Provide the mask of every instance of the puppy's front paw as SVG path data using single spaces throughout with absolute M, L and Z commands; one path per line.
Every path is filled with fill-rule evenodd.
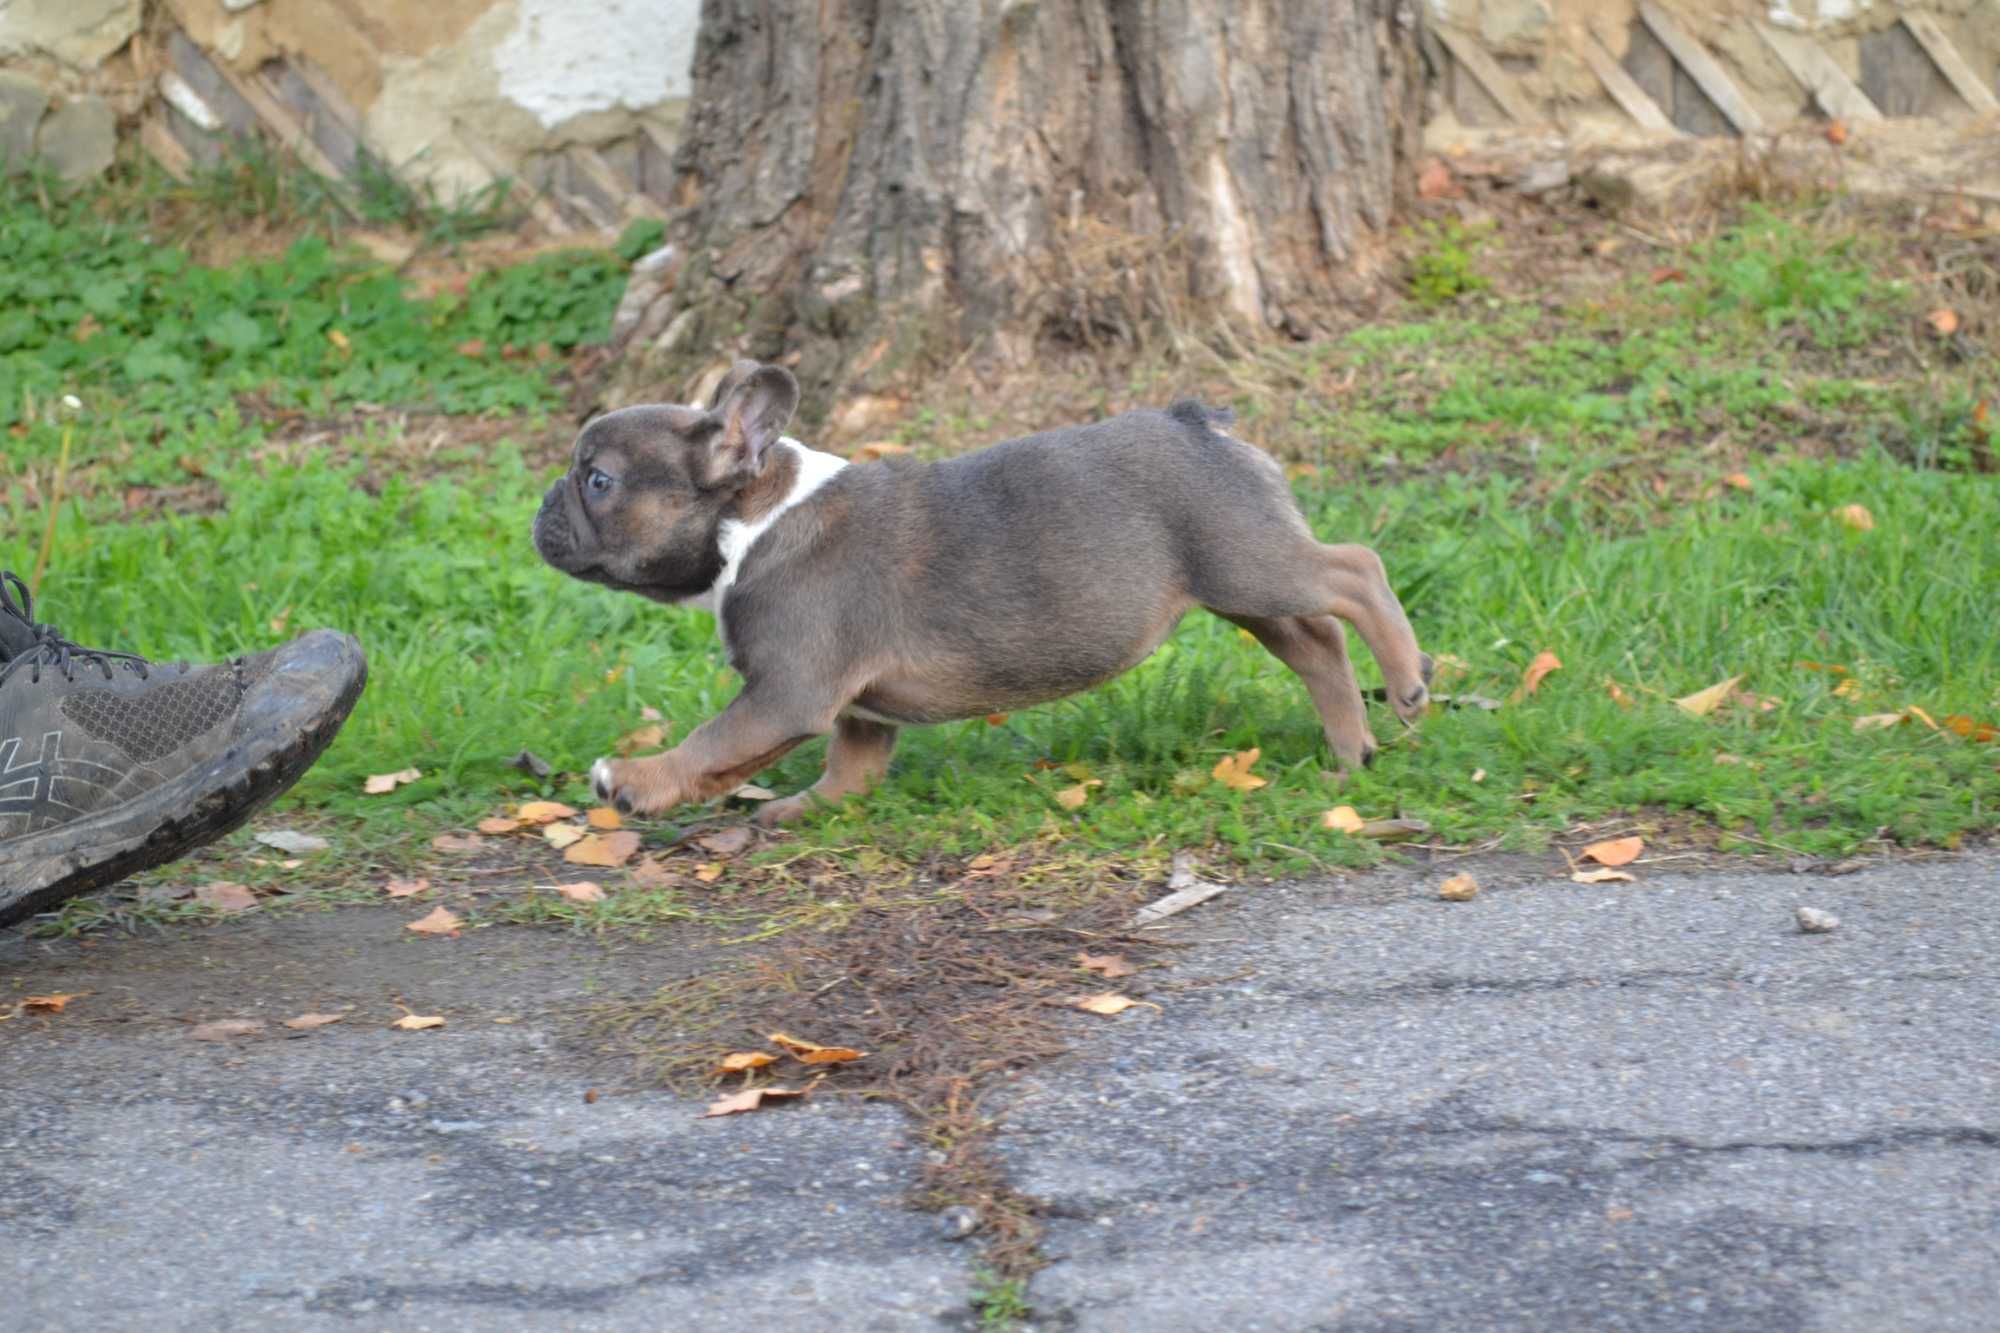
M 598 800 L 613 807 L 622 815 L 649 815 L 661 813 L 675 804 L 673 794 L 665 790 L 656 766 L 650 762 L 601 758 L 592 765 L 590 775 L 593 792 Z

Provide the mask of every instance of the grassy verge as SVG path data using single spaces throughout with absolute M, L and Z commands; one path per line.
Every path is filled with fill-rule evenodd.
M 1892 236 L 1756 211 L 1705 242 L 1634 265 L 1560 301 L 1477 285 L 1337 340 L 1259 356 L 1237 401 L 1245 433 L 1283 446 L 1316 531 L 1378 547 L 1426 648 L 1448 660 L 1440 691 L 1508 700 L 1537 652 L 1562 660 L 1534 694 L 1487 709 L 1440 709 L 1414 734 L 1378 710 L 1382 758 L 1347 787 L 1335 786 L 1304 690 L 1244 634 L 1198 614 L 1142 669 L 1086 696 L 1008 718 L 908 733 L 885 789 L 732 866 L 722 883 L 657 891 L 661 916 L 803 854 L 882 877 L 996 848 L 1031 848 L 1046 865 L 1160 864 L 1171 849 L 1197 846 L 1253 875 L 1366 863 L 1383 852 L 1318 824 L 1334 803 L 1427 819 L 1442 843 L 1538 848 L 1576 824 L 1627 815 L 1657 832 L 1717 845 L 1838 855 L 1874 840 L 1942 846 L 1995 827 L 2000 750 L 1921 721 L 1857 732 L 1856 719 L 1918 707 L 1930 718 L 2000 722 L 2000 499 L 1985 364 L 1924 336 L 1920 294 L 1898 277 Z M 384 871 L 427 861 L 429 837 L 529 796 L 584 797 L 574 775 L 654 708 L 678 737 L 735 691 L 708 617 L 583 587 L 540 566 L 528 542 L 529 517 L 552 472 L 522 441 L 545 433 L 562 350 L 602 335 L 621 267 L 610 255 L 544 256 L 426 297 L 382 264 L 317 238 L 225 269 L 204 268 L 77 203 L 52 212 L 17 193 L 0 210 L 0 247 L 35 257 L 0 276 L 0 427 L 7 431 L 4 563 L 26 570 L 51 491 L 64 392 L 86 401 L 43 608 L 79 640 L 169 657 L 218 658 L 321 624 L 351 629 L 370 647 L 373 684 L 335 748 L 287 801 L 335 836 L 342 865 Z M 285 433 L 298 414 L 337 415 L 368 403 L 450 414 L 517 413 L 470 444 L 425 448 L 405 430 L 340 431 L 308 450 Z M 128 518 L 130 488 L 182 486 L 198 475 L 210 510 Z M 932 449 L 990 441 L 982 421 L 920 412 L 908 432 Z M 1219 758 L 1255 747 L 1265 787 L 1242 793 L 1211 779 Z M 1671 700 L 1734 676 L 1742 693 L 1699 718 Z M 763 780 L 781 790 L 810 782 L 821 754 L 808 746 Z M 389 796 L 362 796 L 364 776 L 412 765 L 426 776 Z M 540 783 L 505 765 L 526 746 L 559 770 Z M 1179 391 L 1163 371 L 1134 392 L 1161 400 Z M 610 922 L 614 909 L 565 906 L 555 914 Z M 1057 794 L 1091 781 L 1077 810 Z M 1837 516 L 1863 506 L 1867 531 Z

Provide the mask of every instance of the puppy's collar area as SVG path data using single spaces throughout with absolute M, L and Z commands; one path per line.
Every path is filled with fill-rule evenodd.
M 772 447 L 790 450 L 797 457 L 798 467 L 791 488 L 778 502 L 754 520 L 725 519 L 720 526 L 719 549 L 724 561 L 724 567 L 710 593 L 714 610 L 720 615 L 724 598 L 738 576 L 743 563 L 759 539 L 783 514 L 808 499 L 847 464 L 846 460 L 835 455 L 812 449 L 789 437 L 783 437 Z

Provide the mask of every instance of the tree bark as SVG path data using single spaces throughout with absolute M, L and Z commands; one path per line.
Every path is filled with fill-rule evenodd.
M 624 341 L 613 396 L 655 398 L 690 391 L 703 374 L 739 355 L 792 364 L 802 383 L 810 422 L 839 395 L 935 367 L 969 350 L 1020 364 L 1047 344 L 1134 343 L 1163 320 L 1200 328 L 1216 320 L 1304 337 L 1368 279 L 1416 143 L 1420 89 L 1416 0 L 704 0 L 690 113 L 674 163 L 677 212 L 669 228 L 678 267 L 670 287 L 663 272 L 636 283 L 616 336 Z

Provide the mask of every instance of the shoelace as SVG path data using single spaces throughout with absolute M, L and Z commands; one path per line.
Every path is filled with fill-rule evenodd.
M 0 571 L 0 614 L 9 614 L 27 624 L 36 637 L 33 644 L 0 667 L 0 685 L 26 669 L 31 683 L 38 683 L 43 667 L 52 667 L 72 682 L 77 665 L 99 667 L 107 680 L 114 679 L 113 662 L 137 672 L 141 679 L 147 678 L 150 663 L 139 655 L 86 648 L 63 637 L 54 626 L 35 623 L 32 618 L 33 599 L 24 582 L 11 571 Z M 15 595 L 9 595 L 7 584 L 12 584 Z

